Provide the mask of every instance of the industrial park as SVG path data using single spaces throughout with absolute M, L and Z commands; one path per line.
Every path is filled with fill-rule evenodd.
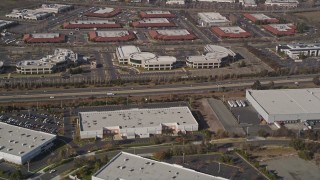
M 0 179 L 106 180 L 111 179 L 179 179 L 183 180 L 206 179 L 220 180 L 229 179 L 264 179 L 268 180 L 287 179 L 315 180 L 320 179 L 320 37 L 319 30 L 320 1 L 276 0 L 257 1 L 251 0 L 48 0 L 3 0 L 0 7 Z

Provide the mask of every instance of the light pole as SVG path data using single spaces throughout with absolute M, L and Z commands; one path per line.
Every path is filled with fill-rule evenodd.
M 247 138 L 249 135 L 249 127 L 248 125 L 246 129 L 247 131 Z
M 219 163 L 218 172 L 219 173 L 220 173 L 221 167 L 221 163 L 219 161 L 218 165 Z
M 240 115 L 237 116 L 238 124 L 240 124 Z

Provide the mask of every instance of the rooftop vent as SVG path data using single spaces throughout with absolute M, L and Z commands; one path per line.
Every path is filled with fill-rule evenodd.
M 12 149 L 13 148 L 8 148 L 7 151 L 11 151 Z
M 19 154 L 23 154 L 24 152 L 25 151 L 20 151 Z
M 124 161 L 128 161 L 130 159 L 126 158 L 125 157 Z
M 120 169 L 125 169 L 127 167 L 125 166 L 121 166 Z

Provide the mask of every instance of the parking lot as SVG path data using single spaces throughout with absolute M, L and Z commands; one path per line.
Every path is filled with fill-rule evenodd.
M 62 117 L 59 117 L 55 115 L 51 115 L 43 113 L 39 114 L 34 112 L 19 112 L 21 113 L 13 114 L 1 114 L 0 117 L 0 121 L 9 124 L 34 130 L 41 131 L 53 134 L 57 134 L 58 133 L 58 129 L 62 126 Z

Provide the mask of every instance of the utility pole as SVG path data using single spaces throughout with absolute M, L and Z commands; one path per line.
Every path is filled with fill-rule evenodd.
M 240 115 L 237 116 L 238 124 L 240 124 Z
M 185 162 L 185 153 L 183 151 L 183 165 Z
M 247 126 L 246 130 L 247 128 L 247 138 L 249 135 L 249 126 Z
M 219 161 L 218 165 L 219 163 L 218 172 L 219 173 L 220 173 L 221 167 L 221 163 Z

